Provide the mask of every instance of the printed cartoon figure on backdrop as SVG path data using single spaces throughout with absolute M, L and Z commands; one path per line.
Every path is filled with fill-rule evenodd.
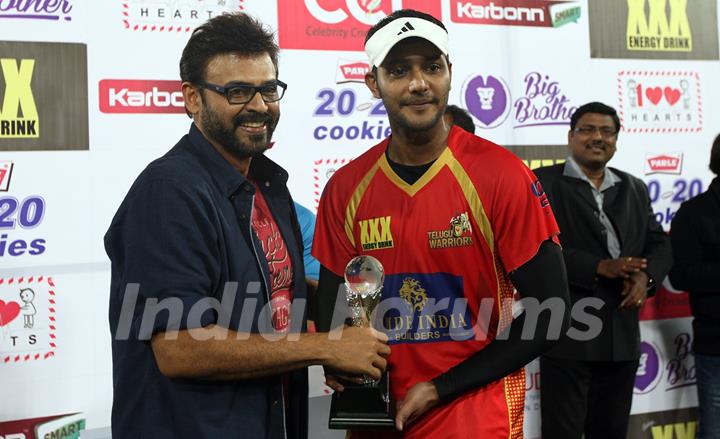
M 20 297 L 24 305 L 21 306 L 21 312 L 24 317 L 24 328 L 32 329 L 34 326 L 34 317 L 37 312 L 35 307 L 33 303 L 32 303 L 35 297 L 35 293 L 31 288 L 27 288 L 20 291 Z

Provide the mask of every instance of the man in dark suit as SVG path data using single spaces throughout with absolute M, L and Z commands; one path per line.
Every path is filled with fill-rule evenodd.
M 671 251 L 669 238 L 655 219 L 645 184 L 630 174 L 605 166 L 615 153 L 620 124 L 616 111 L 611 107 L 594 101 L 578 108 L 572 117 L 568 138 L 569 156 L 566 163 L 542 168 L 535 171 L 549 199 L 560 228 L 560 239 L 567 269 L 572 305 L 584 298 L 599 298 L 603 304 L 599 309 L 585 308 L 593 317 L 582 322 L 573 321 L 572 326 L 583 332 L 590 326 L 603 324 L 599 335 L 588 341 L 581 341 L 568 336 L 541 358 L 541 377 L 542 437 L 556 439 L 580 439 L 584 432 L 586 439 L 625 439 L 632 398 L 632 391 L 639 358 L 639 309 L 654 289 L 655 283 L 663 280 L 671 266 Z

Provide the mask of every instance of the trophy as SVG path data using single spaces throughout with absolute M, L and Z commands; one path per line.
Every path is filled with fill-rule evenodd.
M 394 429 L 395 405 L 390 396 L 389 375 L 386 370 L 378 381 L 368 376 L 363 376 L 361 384 L 343 382 L 344 392 L 334 392 L 331 403 L 329 425 L 329 429 Z M 372 313 L 381 300 L 381 292 L 384 280 L 384 270 L 381 263 L 376 259 L 370 256 L 359 256 L 354 258 L 346 265 L 345 278 L 346 297 L 350 311 L 353 326 L 370 326 Z

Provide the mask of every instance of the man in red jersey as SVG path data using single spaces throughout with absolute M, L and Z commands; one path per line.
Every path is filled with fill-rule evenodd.
M 386 275 L 382 298 L 398 306 L 388 306 L 376 317 L 389 337 L 392 350 L 388 361 L 393 395 L 398 402 L 395 432 L 352 432 L 352 437 L 461 438 L 522 438 L 525 382 L 522 366 L 548 349 L 568 325 L 566 277 L 560 247 L 556 244 L 558 229 L 547 199 L 532 172 L 509 151 L 443 121 L 451 82 L 446 28 L 432 16 L 412 10 L 398 10 L 369 30 L 365 46 L 372 68 L 365 81 L 375 97 L 384 101 L 393 135 L 336 172 L 327 185 L 319 207 L 313 253 L 321 264 L 318 311 L 318 329 L 329 330 L 345 266 L 352 257 L 362 254 L 372 255 L 383 264 Z M 512 320 L 513 283 L 522 296 L 560 303 L 560 315 L 539 313 L 536 337 L 520 336 L 527 312 Z M 343 384 L 328 370 L 327 383 L 340 392 Z M 554 334 L 549 334 L 550 321 L 559 321 Z

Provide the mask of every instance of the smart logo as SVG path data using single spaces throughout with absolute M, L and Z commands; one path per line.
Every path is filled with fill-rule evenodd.
M 410 8 L 428 13 L 441 19 L 440 0 L 278 0 L 278 29 L 280 47 L 286 49 L 306 49 L 362 51 L 365 36 L 369 28 L 394 10 Z
M 0 58 L 0 70 L 4 79 L 5 91 L 0 110 L 0 139 L 39 138 L 40 122 L 32 88 L 32 82 L 35 60 L 31 59 Z

